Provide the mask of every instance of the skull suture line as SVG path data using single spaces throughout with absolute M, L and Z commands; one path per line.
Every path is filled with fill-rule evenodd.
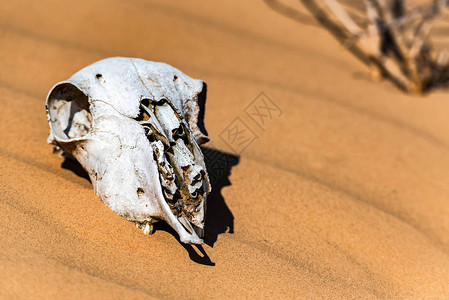
M 204 161 L 199 145 L 208 141 L 203 123 L 206 88 L 204 81 L 191 78 L 167 64 L 147 61 L 140 59 L 118 57 L 101 60 L 79 71 L 68 80 L 56 84 L 48 94 L 46 106 L 50 129 L 48 142 L 57 146 L 78 160 L 90 176 L 95 192 L 108 207 L 118 214 L 133 222 L 147 234 L 151 233 L 153 222 L 164 220 L 177 231 L 182 242 L 201 244 L 203 236 L 206 198 L 211 188 Z

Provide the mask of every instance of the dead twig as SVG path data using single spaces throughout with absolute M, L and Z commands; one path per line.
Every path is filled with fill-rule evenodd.
M 435 19 L 448 4 L 448 0 L 434 0 L 431 4 L 415 8 L 407 12 L 403 0 L 395 0 L 388 2 L 384 0 L 364 0 L 367 24 L 360 25 L 355 22 L 338 0 L 302 0 L 306 7 L 313 8 L 313 13 L 320 19 L 322 23 L 334 32 L 343 33 L 344 43 L 354 49 L 369 65 L 373 73 L 384 74 L 405 91 L 413 93 L 421 93 L 429 89 L 449 83 L 449 64 L 447 54 L 435 53 L 431 44 L 429 36 Z

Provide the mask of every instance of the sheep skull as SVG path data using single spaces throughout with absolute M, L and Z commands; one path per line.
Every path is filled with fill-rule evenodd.
M 59 147 L 79 161 L 89 175 L 96 193 L 105 205 L 121 216 L 136 223 L 147 234 L 151 232 L 153 223 L 160 220 L 165 221 L 176 230 L 182 243 L 203 243 L 204 221 L 207 196 L 211 189 L 200 145 L 208 141 L 203 122 L 206 86 L 203 81 L 191 78 L 167 64 L 138 59 L 117 57 L 101 60 L 79 71 L 66 81 L 56 84 L 48 94 L 46 106 L 50 129 L 48 142 Z

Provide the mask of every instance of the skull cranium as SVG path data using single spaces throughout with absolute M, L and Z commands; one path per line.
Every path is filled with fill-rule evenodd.
M 191 78 L 167 64 L 147 61 L 140 59 L 118 57 L 101 60 L 79 71 L 66 81 L 56 84 L 49 93 L 46 104 L 50 130 L 48 142 L 61 148 L 78 160 L 90 176 L 95 192 L 110 209 L 129 220 L 134 222 L 147 233 L 151 232 L 152 224 L 159 220 L 165 221 L 177 231 L 183 243 L 202 243 L 206 198 L 211 189 L 203 156 L 198 145 L 208 141 L 203 122 L 206 87 L 203 81 Z

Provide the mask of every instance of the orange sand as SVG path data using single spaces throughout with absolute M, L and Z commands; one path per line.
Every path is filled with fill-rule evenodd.
M 449 95 L 444 91 L 421 97 L 405 96 L 389 83 L 370 81 L 366 67 L 350 54 L 295 1 L 288 1 L 301 11 L 303 23 L 287 18 L 260 1 L 157 1 L 147 0 L 37 1 L 15 0 L 0 3 L 0 298 L 88 299 L 159 298 L 194 299 L 219 298 L 354 298 L 449 298 Z M 159 225 L 154 235 L 146 236 L 132 224 L 106 208 L 94 194 L 90 183 L 54 154 L 45 141 L 49 131 L 44 108 L 45 97 L 52 85 L 67 78 L 84 66 L 108 56 L 128 56 L 167 62 L 193 77 L 208 82 L 206 125 L 214 147 L 224 153 L 233 152 L 219 135 L 238 116 L 259 136 L 240 156 L 230 169 L 230 174 L 217 181 L 211 200 L 213 206 L 209 242 L 203 249 L 181 245 L 167 226 Z M 245 113 L 244 109 L 261 92 L 265 92 L 284 113 L 274 116 L 262 130 Z M 440 33 L 439 44 L 449 43 Z M 223 232 L 233 223 L 234 233 Z

